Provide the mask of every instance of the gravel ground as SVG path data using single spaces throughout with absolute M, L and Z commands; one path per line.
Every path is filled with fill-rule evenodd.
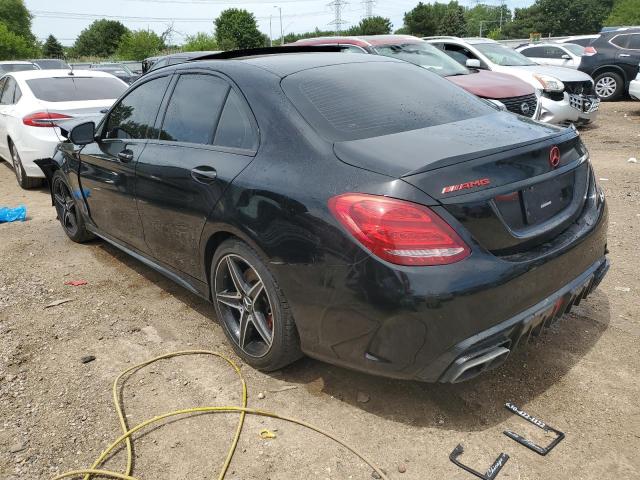
M 460 441 L 467 446 L 463 461 L 483 470 L 503 451 L 512 455 L 499 478 L 526 479 L 640 479 L 640 412 L 640 329 L 639 316 L 640 164 L 627 162 L 630 157 L 640 158 L 640 102 L 604 104 L 597 125 L 581 132 L 609 201 L 611 272 L 592 296 L 500 369 L 461 385 L 436 385 L 380 379 L 305 359 L 269 376 L 244 367 L 251 406 L 301 418 L 327 429 L 360 448 L 395 479 L 472 479 L 449 462 L 448 455 Z M 0 162 L 0 205 L 27 204 L 29 217 L 27 222 L 0 225 L 0 479 L 49 479 L 57 473 L 86 466 L 120 433 L 111 402 L 111 381 L 126 367 L 166 352 L 194 348 L 215 350 L 233 356 L 210 305 L 102 241 L 79 246 L 65 238 L 45 190 L 20 191 L 9 165 Z M 249 417 L 228 479 L 371 479 L 371 470 L 339 446 L 311 432 L 281 421 Z M 232 371 L 218 359 L 190 357 L 159 363 L 127 380 L 122 394 L 131 425 L 166 411 L 195 405 L 239 405 L 239 384 Z M 238 419 L 235 415 L 194 416 L 150 431 L 136 441 L 135 474 L 141 479 L 216 479 Z M 525 422 L 518 421 L 501 406 L 509 399 L 567 433 L 566 438 L 547 458 L 538 456 L 501 435 L 505 427 L 525 432 Z M 263 441 L 258 434 L 262 428 L 277 430 L 277 438 Z M 121 470 L 124 456 L 117 454 L 107 465 Z M 65 280 L 87 280 L 86 286 L 64 286 Z M 68 303 L 45 309 L 50 302 L 71 298 Z M 94 355 L 96 360 L 83 365 L 81 357 Z

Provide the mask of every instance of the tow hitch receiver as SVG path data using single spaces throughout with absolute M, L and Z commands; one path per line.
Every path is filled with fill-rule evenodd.
M 464 451 L 462 444 L 459 444 L 452 452 L 449 457 L 454 464 L 477 477 L 484 480 L 492 480 L 497 477 L 498 474 L 510 457 L 505 453 L 501 453 L 492 465 L 488 468 L 487 472 L 483 474 L 461 463 L 458 458 Z
M 509 402 L 504 405 L 508 410 L 526 420 L 546 432 L 552 432 L 556 434 L 556 438 L 546 447 L 542 447 L 514 432 L 509 430 L 502 432 L 507 436 L 517 442 L 542 456 L 546 455 L 564 439 L 565 435 L 564 433 L 550 426 L 540 419 L 532 416 L 520 409 L 515 405 Z

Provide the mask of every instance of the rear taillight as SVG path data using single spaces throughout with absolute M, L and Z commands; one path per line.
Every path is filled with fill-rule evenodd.
M 329 208 L 338 221 L 364 246 L 374 254 L 382 259 L 395 264 L 410 266 L 443 265 L 457 262 L 469 256 L 470 249 L 447 223 L 427 207 L 405 201 L 367 194 L 348 193 L 334 197 L 329 200 Z
M 29 115 L 23 118 L 23 124 L 28 126 L 39 127 L 56 127 L 56 121 L 68 119 L 73 118 L 70 116 L 58 113 L 48 112 L 38 112 Z
M 598 53 L 595 47 L 590 46 L 586 46 L 583 55 L 586 56 L 592 56 Z

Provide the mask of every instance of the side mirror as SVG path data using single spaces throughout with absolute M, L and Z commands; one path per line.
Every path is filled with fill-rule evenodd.
M 95 141 L 95 122 L 86 122 L 75 126 L 70 132 L 69 136 L 69 140 L 75 145 L 82 146 L 90 144 Z
M 571 56 L 567 54 L 563 54 L 561 57 L 562 59 L 567 60 L 571 60 Z
M 471 68 L 477 69 L 481 68 L 481 64 L 480 60 L 476 59 L 467 59 L 466 62 L 466 67 Z

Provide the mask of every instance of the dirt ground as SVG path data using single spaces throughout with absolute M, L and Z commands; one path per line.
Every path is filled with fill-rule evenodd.
M 376 378 L 306 359 L 274 374 L 261 374 L 245 366 L 250 406 L 297 417 L 320 426 L 358 447 L 395 479 L 473 479 L 447 459 L 458 442 L 467 446 L 463 461 L 483 471 L 502 451 L 512 456 L 498 478 L 527 479 L 640 479 L 640 308 L 638 300 L 640 293 L 640 163 L 628 163 L 630 157 L 640 158 L 640 102 L 605 103 L 596 126 L 582 130 L 597 175 L 606 192 L 610 211 L 611 272 L 589 299 L 499 369 L 467 383 L 456 385 L 425 384 Z M 58 224 L 47 190 L 21 191 L 8 164 L 0 163 L 0 205 L 27 204 L 29 221 L 0 225 L 0 479 L 50 479 L 57 473 L 88 466 L 120 432 L 111 401 L 111 382 L 121 370 L 154 356 L 182 349 L 211 349 L 233 356 L 210 305 L 102 241 L 79 246 L 68 240 Z M 277 420 L 249 417 L 227 479 L 371 479 L 371 469 L 341 447 L 310 431 Z M 130 425 L 167 411 L 199 405 L 239 405 L 241 389 L 233 372 L 219 360 L 191 357 L 159 363 L 127 380 L 123 393 Z M 135 473 L 139 479 L 214 479 L 222 464 L 237 421 L 235 414 L 195 416 L 154 429 L 136 441 Z M 566 433 L 566 438 L 548 457 L 540 457 L 502 435 L 505 428 L 532 433 L 502 406 L 508 399 Z M 262 440 L 258 433 L 262 429 L 278 430 L 276 439 Z M 107 466 L 122 469 L 124 455 L 113 457 Z M 77 287 L 65 286 L 64 281 L 83 279 L 89 284 Z M 46 304 L 63 298 L 73 301 L 45 310 Z M 83 365 L 81 357 L 95 355 L 96 360 Z M 549 441 L 537 433 L 539 442 Z

